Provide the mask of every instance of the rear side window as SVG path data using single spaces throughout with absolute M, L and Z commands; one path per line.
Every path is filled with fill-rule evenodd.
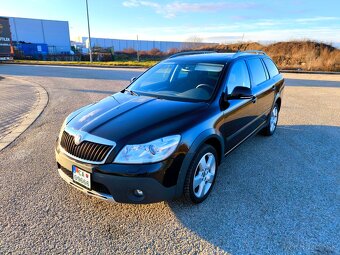
M 227 83 L 228 94 L 231 94 L 233 90 L 236 86 L 241 86 L 250 88 L 250 80 L 248 70 L 246 65 L 244 61 L 242 60 L 243 61 L 238 61 L 235 63 L 233 65 L 230 71 Z
M 279 75 L 279 72 L 276 66 L 271 59 L 266 58 L 264 59 L 263 59 L 270 75 L 270 77 L 273 77 L 277 75 L 278 73 Z
M 251 59 L 247 60 L 247 61 L 249 65 L 253 81 L 255 86 L 267 80 L 266 76 L 265 71 L 261 61 L 259 58 L 253 58 L 255 59 Z

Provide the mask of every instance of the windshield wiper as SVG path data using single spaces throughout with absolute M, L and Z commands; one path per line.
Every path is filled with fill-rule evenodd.
M 133 91 L 128 89 L 124 89 L 124 93 L 125 91 L 127 92 L 131 95 L 138 96 L 140 95 L 138 94 L 137 93 Z

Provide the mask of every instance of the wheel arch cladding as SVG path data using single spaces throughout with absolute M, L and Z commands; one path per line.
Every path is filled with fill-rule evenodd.
M 217 133 L 215 129 L 210 129 L 201 133 L 195 140 L 190 147 L 189 151 L 184 159 L 178 176 L 176 192 L 176 197 L 178 197 L 182 195 L 183 191 L 184 183 L 187 172 L 192 161 L 198 149 L 199 150 L 203 144 L 208 144 L 214 147 L 219 155 L 218 163 L 222 161 L 224 153 L 223 149 L 224 145 L 222 136 Z
M 215 137 L 211 137 L 207 139 L 204 143 L 205 144 L 212 145 L 210 146 L 214 147 L 217 153 L 218 158 L 217 160 L 218 164 L 220 164 L 222 160 L 222 145 L 220 141 Z
M 278 104 L 278 109 L 280 112 L 281 104 L 281 97 L 279 97 L 276 99 L 276 103 Z

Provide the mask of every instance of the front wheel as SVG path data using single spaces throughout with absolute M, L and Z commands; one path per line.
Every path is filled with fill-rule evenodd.
M 269 117 L 268 124 L 263 128 L 262 133 L 263 134 L 267 136 L 269 136 L 273 135 L 277 127 L 277 125 L 279 114 L 279 108 L 277 103 L 276 102 L 271 112 Z
M 195 204 L 203 202 L 207 197 L 211 191 L 215 181 L 218 166 L 217 155 L 215 148 L 210 145 L 204 145 L 197 153 L 194 158 L 188 170 L 185 182 L 184 189 L 184 195 L 187 200 Z

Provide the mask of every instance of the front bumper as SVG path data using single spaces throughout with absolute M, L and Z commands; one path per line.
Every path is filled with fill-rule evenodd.
M 160 176 L 164 177 L 164 175 L 169 169 L 169 164 L 164 162 L 152 164 L 136 165 L 121 165 L 113 164 L 93 165 L 84 163 L 71 158 L 61 152 L 57 148 L 56 153 L 56 159 L 58 166 L 58 173 L 67 183 L 81 191 L 91 196 L 106 200 L 111 202 L 130 203 L 152 203 L 166 200 L 170 200 L 174 198 L 176 193 L 176 185 L 167 186 L 160 182 L 161 178 L 157 178 Z M 72 166 L 76 166 L 85 171 L 91 173 L 92 190 L 89 190 L 74 182 L 72 178 Z M 130 175 L 119 173 L 117 175 L 118 169 L 128 169 Z M 135 190 L 140 190 L 144 192 L 142 197 L 135 195 Z
M 58 168 L 58 172 L 61 178 L 69 184 L 79 190 L 91 196 L 105 200 L 109 201 L 110 202 L 115 202 L 115 201 L 112 196 L 112 195 L 105 193 L 98 192 L 93 190 L 89 190 L 75 183 L 69 174 L 65 173 L 65 170 Z M 68 171 L 67 169 L 66 171 Z

